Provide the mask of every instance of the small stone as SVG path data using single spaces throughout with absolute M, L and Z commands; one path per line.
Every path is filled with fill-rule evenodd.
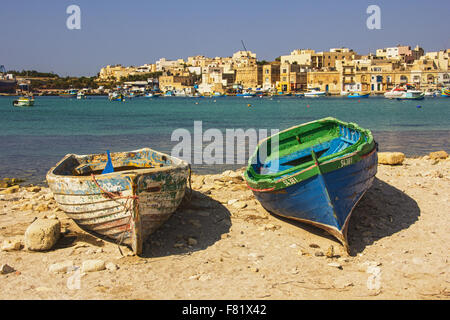
M 56 243 L 59 238 L 61 225 L 58 220 L 50 219 L 36 219 L 27 229 L 25 233 L 25 244 L 28 250 L 37 251 L 43 251 L 51 249 Z
M 21 249 L 22 247 L 22 243 L 20 240 L 16 239 L 9 239 L 3 241 L 1 248 L 2 251 L 16 251 Z
M 2 264 L 0 267 L 0 274 L 6 274 L 11 273 L 15 271 L 15 269 L 7 264 Z
M 52 264 L 49 267 L 49 271 L 55 273 L 63 273 L 67 272 L 73 268 L 73 261 L 64 261 L 64 262 Z
M 328 263 L 328 266 L 334 267 L 342 270 L 342 266 L 338 263 L 334 262 L 330 263 Z
M 22 211 L 28 211 L 33 210 L 33 206 L 32 203 L 28 203 L 24 205 L 19 209 Z
M 43 199 L 46 201 L 52 200 L 53 198 L 53 193 L 49 192 L 51 193 L 48 193 L 43 195 Z
M 107 270 L 114 271 L 118 270 L 120 268 L 117 265 L 111 262 L 107 262 L 105 266 Z
M 264 230 L 268 230 L 273 231 L 277 229 L 277 226 L 274 225 L 270 223 L 269 223 L 264 226 Z
M 103 260 L 95 259 L 93 260 L 87 260 L 82 263 L 81 271 L 84 272 L 92 272 L 99 271 L 107 269 L 106 268 L 105 262 Z
M 309 247 L 314 248 L 320 248 L 320 246 L 316 244 L 313 243 L 309 245 Z
M 255 272 L 259 272 L 259 269 L 255 267 L 253 267 L 250 269 L 251 271 L 257 273 Z
M 315 256 L 319 257 L 324 256 L 324 253 L 321 251 L 317 251 L 316 253 L 315 251 Z
M 298 246 L 296 244 L 292 244 L 288 247 L 292 248 L 296 248 Z
M 198 242 L 195 238 L 189 237 L 187 241 L 190 246 L 198 245 L 197 244 Z
M 37 186 L 29 186 L 31 187 L 27 187 L 26 190 L 29 192 L 37 193 L 37 192 L 41 191 L 41 187 Z
M 248 206 L 247 205 L 245 202 L 239 201 L 234 203 L 233 202 L 232 206 L 237 209 L 242 209 Z
M 232 199 L 228 201 L 227 204 L 230 205 L 234 204 L 234 203 L 238 202 L 238 199 Z
M 331 245 L 328 249 L 326 253 L 326 257 L 329 258 L 333 258 L 334 256 L 334 247 Z
M 50 209 L 48 205 L 44 203 L 41 204 L 40 204 L 35 208 L 33 209 L 38 212 L 42 212 L 49 211 Z

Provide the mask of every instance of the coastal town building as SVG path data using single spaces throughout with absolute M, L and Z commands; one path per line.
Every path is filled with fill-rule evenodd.
M 125 67 L 121 65 L 116 65 L 112 66 L 110 65 L 105 66 L 107 67 L 101 68 L 101 69 L 99 73 L 99 79 L 103 81 L 113 80 L 118 81 L 122 80 L 121 79 L 126 77 L 135 72 L 136 72 L 136 68 L 134 67 Z
M 244 89 L 250 88 L 254 89 L 261 88 L 262 84 L 263 74 L 263 65 L 251 64 L 253 65 L 241 65 L 235 68 L 236 76 L 235 83 L 241 85 Z
M 277 83 L 279 83 L 280 79 L 280 63 L 278 62 L 275 62 L 263 65 L 263 82 L 262 87 L 264 91 L 274 91 L 276 88 Z
M 358 91 L 381 94 L 397 86 L 412 84 L 421 90 L 442 88 L 450 85 L 449 64 L 449 49 L 432 52 L 426 52 L 419 46 L 414 47 L 399 45 L 394 47 L 377 49 L 375 54 L 360 55 L 350 48 L 332 48 L 328 51 L 317 52 L 311 49 L 295 49 L 288 55 L 283 55 L 271 62 L 258 62 L 256 54 L 250 51 L 238 51 L 228 57 L 216 57 L 212 58 L 201 55 L 191 56 L 186 59 L 169 60 L 162 58 L 155 62 L 136 67 L 125 67 L 121 65 L 107 66 L 100 70 L 98 80 L 103 82 L 120 81 L 129 76 L 160 72 L 159 78 L 146 79 L 148 84 L 150 79 L 154 88 L 159 84 L 162 91 L 183 90 L 195 90 L 201 94 L 232 93 L 240 88 L 246 90 L 259 90 L 288 93 L 305 91 L 311 88 L 318 88 L 331 94 L 339 94 L 343 92 Z M 145 80 L 142 77 L 134 80 Z M 154 74 L 148 77 L 158 77 Z
M 277 85 L 278 92 L 289 93 L 306 90 L 307 86 L 307 74 L 306 69 L 302 68 L 303 67 L 297 64 L 283 63 L 280 66 L 280 80 Z

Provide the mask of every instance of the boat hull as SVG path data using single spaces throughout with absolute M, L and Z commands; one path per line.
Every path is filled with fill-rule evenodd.
M 444 97 L 450 97 L 450 90 L 448 89 L 443 89 L 441 93 L 441 96 Z
M 369 98 L 369 95 L 371 94 L 349 94 L 348 93 L 347 98 Z
M 100 237 L 116 241 L 117 243 L 129 246 L 138 255 L 142 253 L 144 241 L 168 219 L 177 208 L 183 199 L 190 170 L 188 164 L 178 159 L 176 166 L 123 171 L 91 176 L 77 176 L 60 174 L 81 156 L 67 155 L 57 166 L 51 169 L 47 175 L 48 184 L 60 209 L 79 226 L 87 232 L 91 232 Z M 131 159 L 130 162 L 139 161 L 139 157 L 146 152 L 151 155 L 151 161 L 157 163 L 165 156 L 149 149 L 143 149 L 119 155 L 125 157 L 136 156 L 136 160 Z M 104 155 L 93 155 L 92 161 L 96 161 Z M 119 157 L 113 153 L 113 159 Z
M 348 251 L 347 236 L 347 228 L 350 217 L 355 206 L 372 184 L 377 170 L 377 157 L 376 148 L 356 163 L 324 174 L 319 173 L 308 179 L 287 187 L 282 190 L 264 192 L 253 190 L 254 195 L 266 210 L 274 214 L 295 220 L 311 224 L 325 230 L 340 240 Z

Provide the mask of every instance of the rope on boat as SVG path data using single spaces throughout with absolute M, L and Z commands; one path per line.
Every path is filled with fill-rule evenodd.
M 119 204 L 123 206 L 126 213 L 130 211 L 130 215 L 126 225 L 127 225 L 127 228 L 123 231 L 118 240 L 117 243 L 119 251 L 123 257 L 123 255 L 122 251 L 120 247 L 123 241 L 124 237 L 124 236 L 127 231 L 131 231 L 130 224 L 131 219 L 133 215 L 132 207 L 135 205 L 134 200 L 138 203 L 139 201 L 139 197 L 135 195 L 129 196 L 123 196 L 117 195 L 106 190 L 101 187 L 95 178 L 95 174 L 91 174 L 92 179 L 99 189 L 112 200 Z M 125 204 L 124 204 L 116 200 L 119 199 L 126 199 L 126 200 Z

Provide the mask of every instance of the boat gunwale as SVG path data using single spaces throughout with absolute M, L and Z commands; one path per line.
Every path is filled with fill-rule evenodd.
M 309 125 L 313 123 L 333 122 L 350 128 L 358 131 L 362 134 L 358 140 L 353 146 L 357 147 L 349 153 L 346 149 L 328 156 L 323 159 L 317 159 L 317 162 L 312 161 L 275 173 L 262 175 L 255 172 L 252 166 L 252 162 L 255 158 L 262 143 L 263 143 L 272 137 L 268 137 L 260 141 L 254 153 L 248 162 L 244 175 L 247 185 L 252 190 L 258 192 L 269 192 L 285 188 L 287 186 L 279 186 L 286 180 L 304 173 L 318 167 L 331 164 L 343 160 L 350 158 L 361 158 L 353 162 L 354 164 L 373 153 L 376 149 L 376 144 L 370 130 L 361 127 L 355 123 L 345 122 L 332 117 L 328 117 L 294 126 L 279 132 L 276 135 L 293 130 L 297 128 Z M 363 134 L 367 137 L 367 141 L 364 141 L 358 145 L 359 141 L 362 137 Z M 261 185 L 269 185 L 274 185 L 268 189 L 267 187 L 259 188 L 257 187 Z M 374 145 L 368 151 L 363 150 L 372 145 Z M 252 178 L 248 175 L 249 170 L 252 175 Z M 295 183 L 297 183 L 306 179 L 301 179 Z M 332 171 L 339 169 L 338 167 Z M 294 172 L 299 169 L 301 171 Z M 281 177 L 279 180 L 275 179 Z
M 94 176 L 104 180 L 120 176 L 127 176 L 133 174 L 140 175 L 155 172 L 163 172 L 183 169 L 187 169 L 189 167 L 189 163 L 181 159 L 171 156 L 167 154 L 156 151 L 150 148 L 143 148 L 135 150 L 122 152 L 117 152 L 111 153 L 124 153 L 150 151 L 155 153 L 159 155 L 167 156 L 171 161 L 172 159 L 172 164 L 168 166 L 147 168 L 139 168 L 121 171 L 95 175 Z M 83 155 L 73 154 L 67 154 L 54 166 L 50 168 L 46 176 L 47 180 L 52 179 L 56 180 L 61 179 L 72 181 L 92 181 L 92 176 L 61 175 L 54 172 L 60 165 L 70 157 L 79 158 L 85 157 L 91 155 L 101 155 L 101 153 L 97 154 L 87 154 Z

